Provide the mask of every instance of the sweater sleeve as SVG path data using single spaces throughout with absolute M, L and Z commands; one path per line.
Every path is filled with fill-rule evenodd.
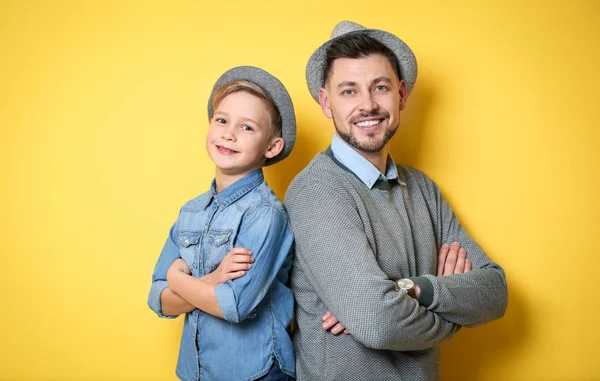
M 417 301 L 404 293 L 396 290 L 395 282 L 389 279 L 379 266 L 372 248 L 369 244 L 363 223 L 352 197 L 344 191 L 312 179 L 302 187 L 294 183 L 288 192 L 285 202 L 296 240 L 296 256 L 297 264 L 310 280 L 318 296 L 334 315 L 351 333 L 353 338 L 369 348 L 406 351 L 432 348 L 448 340 L 459 327 L 453 323 L 419 305 Z
M 499 318 L 503 316 L 507 306 L 508 295 L 505 274 L 502 268 L 491 260 L 461 225 L 458 219 L 434 182 L 421 173 L 421 179 L 422 189 L 429 194 L 428 199 L 430 212 L 435 225 L 438 245 L 438 251 L 443 243 L 459 242 L 467 251 L 467 257 L 471 260 L 473 267 L 472 271 L 468 273 L 446 276 L 422 275 L 432 283 L 433 297 L 431 304 L 427 306 L 428 310 L 434 312 L 445 319 L 465 327 L 474 327 Z

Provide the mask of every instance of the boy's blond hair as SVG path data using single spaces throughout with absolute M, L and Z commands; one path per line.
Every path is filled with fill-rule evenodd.
M 282 120 L 279 112 L 274 102 L 267 92 L 265 92 L 262 88 L 251 82 L 246 80 L 235 80 L 222 86 L 215 91 L 212 104 L 215 111 L 220 102 L 227 96 L 233 93 L 244 91 L 259 98 L 265 102 L 267 106 L 271 124 L 272 137 L 281 137 L 282 133 Z

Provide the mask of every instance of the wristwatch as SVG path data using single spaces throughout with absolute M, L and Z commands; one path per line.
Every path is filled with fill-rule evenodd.
M 409 279 L 404 278 L 397 281 L 398 287 L 405 292 L 410 296 L 413 298 L 416 298 L 416 292 L 415 285 L 413 281 Z

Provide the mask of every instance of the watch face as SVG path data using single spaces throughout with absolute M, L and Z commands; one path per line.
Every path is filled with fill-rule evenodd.
M 401 289 L 406 290 L 410 290 L 414 288 L 414 283 L 412 280 L 408 279 L 401 279 L 398 281 L 398 285 Z

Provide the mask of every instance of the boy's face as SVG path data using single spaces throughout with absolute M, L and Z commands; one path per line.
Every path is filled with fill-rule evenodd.
M 217 168 L 217 174 L 233 176 L 237 179 L 263 166 L 266 159 L 274 157 L 283 149 L 283 139 L 272 137 L 271 122 L 267 104 L 261 99 L 244 91 L 239 91 L 226 96 L 216 107 L 207 136 L 206 143 L 207 151 Z

